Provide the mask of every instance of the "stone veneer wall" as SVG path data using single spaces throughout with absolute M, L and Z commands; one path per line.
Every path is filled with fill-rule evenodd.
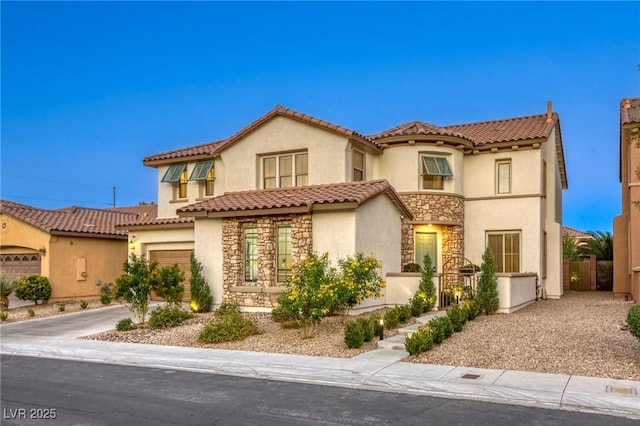
M 440 222 L 457 222 L 461 225 L 440 225 L 442 232 L 442 265 L 453 266 L 457 269 L 460 265 L 452 265 L 452 262 L 459 263 L 450 259 L 463 259 L 464 253 L 464 197 L 455 195 L 416 193 L 407 193 L 399 195 L 414 214 L 414 221 L 427 222 L 431 221 L 436 224 Z M 414 237 L 413 224 L 403 221 L 402 228 L 402 266 L 414 262 Z
M 276 306 L 278 297 L 285 287 L 276 282 L 276 234 L 278 226 L 290 225 L 292 233 L 292 259 L 294 263 L 305 256 L 312 248 L 312 218 L 310 214 L 290 214 L 292 215 L 258 216 L 224 219 L 222 232 L 223 260 L 223 302 L 246 307 L 258 307 L 271 308 Z M 258 227 L 258 276 L 256 282 L 244 282 L 244 229 L 248 227 Z

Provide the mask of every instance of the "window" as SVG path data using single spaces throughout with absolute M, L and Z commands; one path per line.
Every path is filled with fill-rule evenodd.
M 277 282 L 282 283 L 286 281 L 286 277 L 291 274 L 292 256 L 292 251 L 291 226 L 282 226 L 277 229 Z
M 442 190 L 444 186 L 444 178 L 452 175 L 447 159 L 442 157 L 422 156 L 422 172 L 421 174 L 423 179 L 422 189 L 433 189 Z
M 200 182 L 201 189 L 200 190 L 200 196 L 211 196 L 214 194 L 213 189 L 214 189 L 215 173 L 213 166 L 215 161 L 211 160 L 210 161 L 200 162 L 196 164 L 189 178 L 189 181 L 196 181 Z
M 506 194 L 511 193 L 511 160 L 500 160 L 496 162 L 496 194 Z
M 258 229 L 254 227 L 245 228 L 244 241 L 245 270 L 244 273 L 246 282 L 256 282 L 258 274 Z
M 278 188 L 282 188 L 296 186 L 304 186 L 308 184 L 308 154 L 304 153 L 293 154 L 275 155 L 262 158 L 262 167 L 263 189 Z
M 365 180 L 365 155 L 362 151 L 353 150 L 352 155 L 352 162 L 353 170 L 352 181 L 361 181 Z
M 187 176 L 187 172 L 186 167 L 181 174 L 179 179 L 178 188 L 178 197 L 179 199 L 183 199 L 187 198 L 187 182 L 188 184 Z
M 520 272 L 520 255 L 521 251 L 520 242 L 520 232 L 508 232 L 502 233 L 496 232 L 492 232 L 487 235 L 488 244 L 493 254 L 497 273 L 516 273 Z

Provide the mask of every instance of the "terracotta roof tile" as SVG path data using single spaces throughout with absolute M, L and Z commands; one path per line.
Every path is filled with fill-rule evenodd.
M 199 156 L 209 156 L 213 157 L 223 142 L 225 140 L 221 140 L 197 145 L 161 153 L 148 156 L 143 159 L 143 163 L 155 162 L 165 160 L 171 160 Z
M 467 139 L 469 138 L 461 133 L 453 130 L 433 125 L 425 122 L 417 121 L 414 121 L 405 123 L 387 130 L 380 133 L 368 136 L 369 139 L 374 141 L 385 138 L 400 136 L 414 136 L 425 135 L 448 136 L 452 136 Z
M 199 213 L 212 214 L 219 214 L 231 216 L 240 212 L 255 212 L 256 215 L 269 214 L 268 209 L 302 208 L 306 211 L 312 211 L 314 206 L 323 205 L 349 203 L 354 203 L 358 206 L 375 196 L 385 193 L 407 217 L 412 218 L 412 214 L 387 180 L 375 180 L 373 181 L 351 182 L 277 189 L 230 192 L 203 202 L 184 207 L 178 210 L 179 215 L 186 215 Z
M 621 102 L 621 124 L 640 123 L 640 98 L 632 98 L 628 99 L 623 99 Z
M 563 236 L 568 236 L 580 239 L 593 239 L 594 237 L 590 234 L 586 232 L 575 229 L 567 226 L 563 226 Z
M 553 127 L 558 121 L 557 113 L 553 113 L 549 121 L 546 114 L 542 114 L 529 116 L 473 123 L 444 126 L 444 128 L 461 133 L 473 141 L 475 145 L 482 145 L 492 143 L 544 138 L 548 137 Z
M 42 209 L 5 200 L 0 200 L 0 212 L 6 214 L 51 234 L 69 233 L 76 234 L 89 234 L 98 236 L 126 236 L 126 231 L 116 229 L 116 225 L 121 222 L 134 220 L 140 214 L 125 210 L 130 208 L 106 209 L 94 209 L 72 206 L 54 210 Z

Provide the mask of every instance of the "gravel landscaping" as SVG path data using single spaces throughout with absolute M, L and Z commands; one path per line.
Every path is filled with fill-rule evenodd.
M 514 313 L 479 317 L 465 325 L 464 329 L 430 351 L 404 359 L 410 362 L 498 369 L 506 369 L 634 380 L 640 380 L 640 341 L 621 327 L 632 303 L 612 299 L 610 292 L 568 292 L 559 300 L 542 300 Z M 343 319 L 339 317 L 325 318 L 310 339 L 302 339 L 300 329 L 286 328 L 270 320 L 270 314 L 246 314 L 256 318 L 261 334 L 252 336 L 240 342 L 219 344 L 202 344 L 198 342 L 198 334 L 212 314 L 199 314 L 188 320 L 181 326 L 169 329 L 154 329 L 142 328 L 126 332 L 109 331 L 84 338 L 97 340 L 241 350 L 337 357 L 351 357 L 376 348 L 378 340 L 366 343 L 359 349 L 348 349 L 343 342 Z M 80 309 L 78 302 L 68 302 L 65 312 L 59 312 L 56 305 L 31 306 L 36 312 L 36 318 L 51 315 L 63 315 Z M 10 309 L 9 322 L 27 319 L 27 307 Z M 89 308 L 101 308 L 100 302 L 90 302 Z M 398 331 L 386 330 L 385 336 L 393 336 Z

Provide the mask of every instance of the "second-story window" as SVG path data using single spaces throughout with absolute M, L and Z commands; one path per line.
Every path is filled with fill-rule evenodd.
M 422 170 L 422 189 L 429 189 L 442 190 L 444 187 L 444 178 L 452 175 L 447 159 L 443 157 L 425 156 L 421 156 Z
M 353 169 L 352 180 L 355 181 L 361 181 L 365 180 L 365 154 L 362 152 L 354 149 L 352 152 L 352 165 Z
M 173 185 L 173 199 L 185 199 L 187 196 L 187 175 L 186 164 L 175 164 L 170 166 L 168 170 L 165 173 L 161 181 L 161 182 L 165 183 L 169 183 Z
M 308 184 L 308 153 L 286 153 L 288 154 L 273 155 L 262 157 L 262 184 L 264 189 L 292 187 L 295 186 L 304 186 Z
M 211 161 L 197 162 L 189 178 L 189 181 L 196 181 L 200 183 L 200 196 L 210 196 L 214 195 L 214 182 L 215 178 L 214 161 L 210 160 Z
M 178 185 L 178 198 L 182 199 L 186 199 L 187 197 L 187 185 L 188 181 L 187 177 L 187 173 L 186 169 L 181 173 Z
M 496 194 L 507 194 L 511 193 L 511 160 L 497 160 L 496 163 Z

